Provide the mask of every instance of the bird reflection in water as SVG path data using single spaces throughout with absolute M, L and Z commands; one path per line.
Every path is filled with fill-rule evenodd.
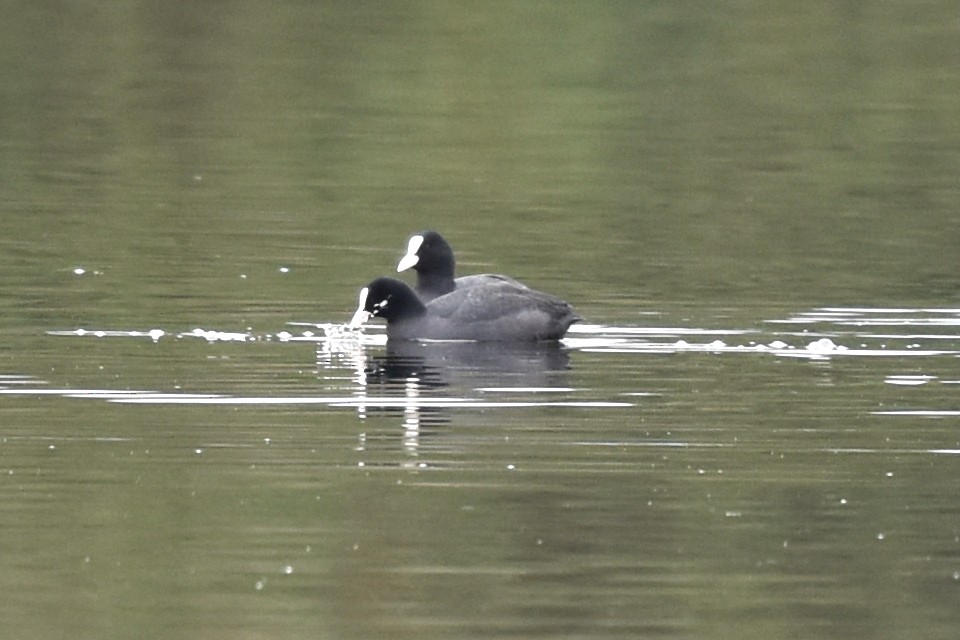
M 358 416 L 362 421 L 374 412 L 380 415 L 401 415 L 404 432 L 404 446 L 411 454 L 416 452 L 422 427 L 450 423 L 452 410 L 465 404 L 472 406 L 489 400 L 489 395 L 481 390 L 491 388 L 558 389 L 566 386 L 565 379 L 570 366 L 568 350 L 556 342 L 528 343 L 388 341 L 385 346 L 356 344 L 348 350 L 331 349 L 329 343 L 324 343 L 318 351 L 318 374 L 335 385 L 344 381 L 344 369 L 350 370 L 356 397 L 369 399 L 370 403 L 357 405 Z
M 569 368 L 569 354 L 558 342 L 526 343 L 389 341 L 383 355 L 368 358 L 366 369 L 367 385 L 382 385 L 385 390 L 400 381 L 418 380 L 424 390 L 445 390 L 454 392 L 454 397 L 470 399 L 474 390 L 481 387 L 502 386 L 549 387 L 558 385 L 558 381 Z

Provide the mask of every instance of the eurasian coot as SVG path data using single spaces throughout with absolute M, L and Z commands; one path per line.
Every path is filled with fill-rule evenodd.
M 480 285 L 510 283 L 518 287 L 526 286 L 510 277 L 497 274 L 477 274 L 455 278 L 455 260 L 452 248 L 442 236 L 435 231 L 427 231 L 409 238 L 407 252 L 397 265 L 398 273 L 413 268 L 417 274 L 416 292 L 425 303 L 456 290 Z
M 458 288 L 425 304 L 407 284 L 395 279 L 383 277 L 374 280 L 360 292 L 359 307 L 350 323 L 352 327 L 357 327 L 371 317 L 383 318 L 387 323 L 387 337 L 393 339 L 469 340 L 502 342 L 559 340 L 579 317 L 568 303 L 555 297 L 503 279 L 493 279 L 483 286 Z

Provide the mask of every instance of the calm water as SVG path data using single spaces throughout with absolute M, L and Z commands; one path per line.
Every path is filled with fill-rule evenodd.
M 678 3 L 309 3 L 260 7 L 242 3 L 17 3 L 0 25 L 0 525 L 0 611 L 5 637 L 309 638 L 954 638 L 960 625 L 960 278 L 960 27 L 954 3 L 730 3 L 695 10 Z M 560 346 L 516 348 L 455 344 L 386 344 L 381 329 L 344 333 L 361 285 L 393 269 L 411 232 L 437 227 L 455 245 L 461 272 L 502 271 L 571 301 L 585 318 Z

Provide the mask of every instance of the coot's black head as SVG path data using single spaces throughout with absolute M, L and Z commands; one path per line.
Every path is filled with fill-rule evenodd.
M 412 236 L 408 242 L 407 253 L 398 264 L 397 271 L 401 272 L 411 268 L 415 269 L 419 274 L 428 274 L 432 276 L 453 279 L 455 271 L 455 262 L 453 250 L 443 237 L 435 231 L 426 231 L 420 234 Z
M 427 310 L 412 289 L 403 282 L 392 278 L 381 277 L 372 281 L 360 291 L 358 308 L 349 325 L 356 328 L 372 317 L 382 318 L 388 322 L 409 319 L 422 315 Z

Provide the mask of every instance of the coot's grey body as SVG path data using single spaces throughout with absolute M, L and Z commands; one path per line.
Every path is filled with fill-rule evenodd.
M 361 291 L 360 306 L 351 323 L 355 327 L 373 315 L 387 320 L 387 336 L 391 339 L 467 340 L 508 342 L 560 340 L 573 323 L 580 319 L 569 304 L 555 297 L 496 276 L 488 279 L 484 286 L 459 287 L 424 304 L 406 284 L 392 278 L 377 278 Z
M 428 302 L 436 298 L 458 290 L 487 285 L 500 285 L 506 282 L 523 289 L 527 286 L 510 277 L 498 274 L 476 274 L 455 278 L 455 258 L 451 247 L 441 235 L 434 231 L 427 231 L 409 238 L 407 252 L 398 264 L 397 271 L 401 272 L 413 268 L 417 274 L 416 292 L 424 303 Z

